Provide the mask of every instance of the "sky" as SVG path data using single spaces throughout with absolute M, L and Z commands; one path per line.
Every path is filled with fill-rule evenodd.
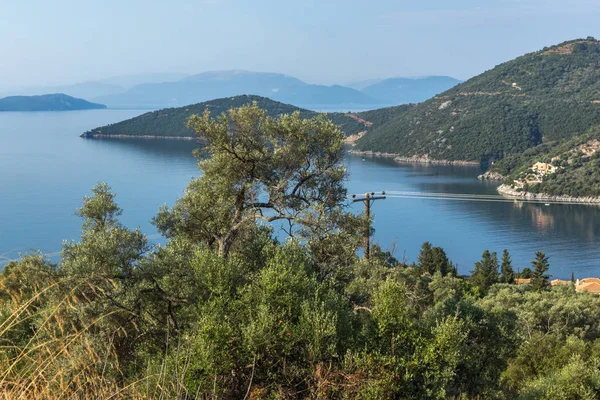
M 466 79 L 525 53 L 575 38 L 591 36 L 600 37 L 600 0 L 269 0 L 25 0 L 0 0 L 0 87 L 68 84 L 120 75 L 163 72 L 198 73 L 206 71 L 239 69 L 289 74 L 310 83 L 340 84 L 369 79 L 402 76 L 447 75 L 460 79 Z

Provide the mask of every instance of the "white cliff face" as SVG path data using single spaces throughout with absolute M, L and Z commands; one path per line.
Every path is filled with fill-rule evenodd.
M 494 171 L 488 171 L 483 174 L 478 176 L 478 179 L 482 180 L 495 181 L 503 182 L 506 178 L 506 177 L 498 172 Z

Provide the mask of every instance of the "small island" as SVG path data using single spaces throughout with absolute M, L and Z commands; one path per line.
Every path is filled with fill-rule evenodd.
M 101 109 L 107 108 L 102 104 L 92 103 L 82 99 L 72 97 L 61 93 L 52 94 L 33 96 L 11 96 L 0 99 L 0 111 L 21 111 L 25 112 L 38 111 L 67 111 L 78 110 Z

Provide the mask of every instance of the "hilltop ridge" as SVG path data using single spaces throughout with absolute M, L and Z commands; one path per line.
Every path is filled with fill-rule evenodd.
M 297 111 L 305 118 L 316 116 L 318 112 L 283 103 L 264 97 L 252 95 L 241 95 L 223 98 L 176 108 L 168 108 L 146 113 L 137 117 L 116 123 L 96 128 L 82 134 L 81 137 L 89 138 L 100 137 L 137 137 L 190 139 L 195 137 L 193 131 L 186 127 L 186 121 L 192 114 L 201 114 L 207 109 L 215 116 L 225 112 L 229 109 L 248 104 L 254 101 L 272 117 Z M 340 126 L 345 135 L 349 137 L 349 141 L 355 140 L 384 123 L 399 113 L 412 106 L 404 105 L 357 113 L 326 113 L 327 117 Z

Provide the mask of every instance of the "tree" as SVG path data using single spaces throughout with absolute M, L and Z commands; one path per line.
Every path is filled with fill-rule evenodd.
M 115 202 L 115 195 L 106 183 L 99 183 L 92 190 L 93 195 L 85 198 L 77 215 L 83 218 L 81 237 L 79 242 L 64 242 L 61 254 L 62 258 L 59 273 L 63 283 L 55 296 L 70 299 L 73 303 L 61 311 L 60 317 L 70 321 L 62 335 L 78 335 L 78 330 L 84 327 L 86 332 L 94 335 L 95 339 L 93 347 L 98 351 L 103 351 L 108 347 L 114 349 L 120 363 L 133 363 L 136 356 L 135 350 L 139 343 L 136 337 L 145 326 L 154 325 L 158 320 L 141 311 L 140 292 L 138 285 L 140 281 L 140 265 L 150 248 L 146 236 L 138 229 L 130 230 L 118 221 L 117 216 L 121 215 L 122 211 Z M 113 373 L 118 374 L 117 369 Z
M 226 258 L 232 247 L 256 229 L 257 221 L 271 222 L 281 221 L 290 236 L 314 238 L 322 227 L 331 227 L 331 217 L 339 214 L 347 196 L 344 184 L 346 172 L 342 164 L 343 154 L 343 136 L 339 128 L 323 116 L 303 120 L 298 112 L 275 119 L 268 117 L 266 112 L 253 103 L 229 111 L 213 120 L 208 110 L 201 116 L 193 115 L 187 123 L 207 145 L 202 151 L 196 152 L 203 175 L 189 184 L 185 194 L 172 209 L 164 207 L 154 221 L 160 231 L 168 237 L 183 236 L 196 243 L 202 243 L 217 249 Z M 336 233 L 330 229 L 325 234 Z
M 433 247 L 433 259 L 436 272 L 438 272 L 443 276 L 450 274 L 454 274 L 454 269 L 444 250 L 440 247 Z
M 434 264 L 432 246 L 430 242 L 424 242 L 421 247 L 417 260 L 417 263 L 421 271 L 433 274 L 435 269 Z
M 497 283 L 499 279 L 498 272 L 498 262 L 496 253 L 485 250 L 482 255 L 482 260 L 475 263 L 475 268 L 471 275 L 471 282 L 477 287 L 478 287 L 481 294 L 485 294 L 493 284 Z
M 116 218 L 122 214 L 122 211 L 115 202 L 115 194 L 111 192 L 110 186 L 103 182 L 99 182 L 92 190 L 93 196 L 88 196 L 84 197 L 84 201 L 82 207 L 76 211 L 76 215 L 84 219 L 83 228 L 95 231 L 99 231 L 107 227 L 116 226 L 117 222 Z
M 533 272 L 532 271 L 529 267 L 525 267 L 521 273 L 517 275 L 520 277 L 518 278 L 527 279 L 531 279 L 532 277 Z
M 443 277 L 450 273 L 455 273 L 454 269 L 445 252 L 441 247 L 432 247 L 431 242 L 423 242 L 417 261 L 419 266 L 422 271 L 433 275 L 438 271 Z
M 510 283 L 510 284 L 514 283 L 514 278 L 515 278 L 510 255 L 507 249 L 504 249 L 503 251 L 501 267 L 501 282 L 504 283 Z
M 531 263 L 534 269 L 532 275 L 532 279 L 531 283 L 535 290 L 540 291 L 548 286 L 548 282 L 550 275 L 546 274 L 549 268 L 549 264 L 548 257 L 542 252 L 536 252 L 536 259 Z
M 433 265 L 433 261 L 432 246 L 430 242 L 424 242 L 421 247 L 417 260 L 419 267 L 424 271 L 431 273 L 434 268 Z
M 130 278 L 134 268 L 149 248 L 146 238 L 139 229 L 132 231 L 121 225 L 116 218 L 123 212 L 114 201 L 115 195 L 111 192 L 111 188 L 105 183 L 99 183 L 92 190 L 93 196 L 85 197 L 83 204 L 76 214 L 84 219 L 80 243 L 67 242 L 63 245 L 62 256 L 62 268 L 68 273 L 85 277 L 92 275 L 101 276 L 107 279 L 115 279 L 122 280 Z

